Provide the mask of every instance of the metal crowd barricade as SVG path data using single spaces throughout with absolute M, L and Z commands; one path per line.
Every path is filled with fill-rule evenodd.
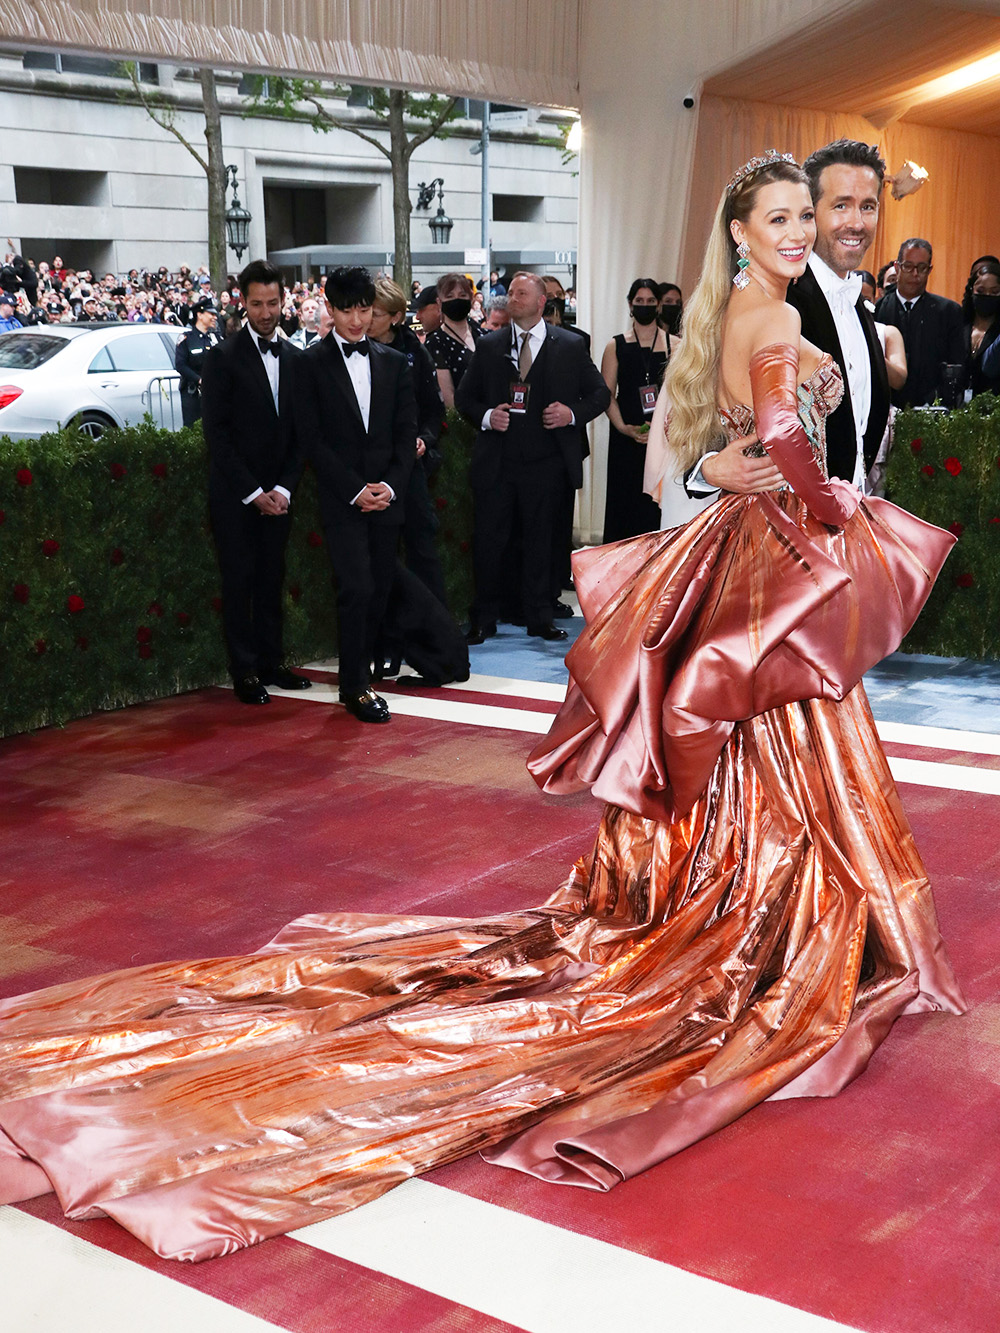
M 160 374 L 152 378 L 143 394 L 142 400 L 145 410 L 150 413 L 156 425 L 163 429 L 174 431 L 181 429 L 182 419 L 179 395 L 180 376 L 176 374 Z

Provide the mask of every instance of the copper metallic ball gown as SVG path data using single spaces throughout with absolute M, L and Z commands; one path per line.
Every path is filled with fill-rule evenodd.
M 579 556 L 575 575 L 588 626 L 567 657 L 572 679 L 566 703 L 529 765 L 548 791 L 595 790 L 607 803 L 593 850 L 546 905 L 485 920 L 319 915 L 297 919 L 254 956 L 146 966 L 52 988 L 0 1003 L 0 1181 L 9 1200 L 53 1188 L 69 1217 L 111 1216 L 162 1256 L 193 1260 L 219 1255 L 358 1206 L 414 1175 L 472 1152 L 551 1181 L 605 1190 L 698 1140 L 768 1097 L 833 1094 L 859 1073 L 898 1015 L 965 1008 L 938 933 L 930 888 L 877 736 L 859 677 L 901 639 L 921 607 L 953 539 L 883 501 L 866 501 L 822 473 L 824 420 L 843 390 L 831 361 L 796 387 L 796 352 L 777 346 L 754 359 L 754 406 L 723 415 L 734 438 L 753 424 L 795 490 L 723 499 L 683 528 L 638 537 Z

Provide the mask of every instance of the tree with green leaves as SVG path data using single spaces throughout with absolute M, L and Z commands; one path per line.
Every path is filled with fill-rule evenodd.
M 384 142 L 350 116 L 338 114 L 324 100 L 332 91 L 318 80 L 268 76 L 260 78 L 251 103 L 251 114 L 278 114 L 290 118 L 306 120 L 317 133 L 339 128 L 356 135 L 389 160 L 392 180 L 394 230 L 394 280 L 408 293 L 412 276 L 410 230 L 409 164 L 415 150 L 433 137 L 447 137 L 446 124 L 458 115 L 458 99 L 431 94 L 417 94 L 398 89 L 371 88 L 368 109 L 380 128 L 388 133 L 388 143 Z
M 224 288 L 226 273 L 226 256 L 225 205 L 226 173 L 223 157 L 221 118 L 214 71 L 203 67 L 199 72 L 205 121 L 206 150 L 203 155 L 176 125 L 177 108 L 162 95 L 143 85 L 137 62 L 124 62 L 120 68 L 131 84 L 131 89 L 123 95 L 123 99 L 141 106 L 158 126 L 175 137 L 194 158 L 205 173 L 208 187 L 208 237 L 209 267 L 212 289 L 217 295 Z

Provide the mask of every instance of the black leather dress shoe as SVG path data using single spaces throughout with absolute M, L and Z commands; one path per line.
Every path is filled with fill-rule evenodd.
M 270 696 L 257 676 L 253 675 L 242 676 L 234 679 L 234 692 L 239 700 L 246 704 L 266 704 L 270 702 Z
M 313 682 L 309 679 L 282 666 L 261 674 L 261 683 L 285 690 L 305 690 L 311 688 Z
M 493 637 L 497 634 L 497 626 L 495 622 L 480 623 L 472 622 L 465 636 L 466 643 L 470 645 L 482 644 L 487 639 Z
M 568 619 L 573 618 L 576 614 L 572 606 L 561 601 L 556 601 L 554 609 L 554 619 Z
M 568 636 L 566 631 L 553 625 L 552 623 L 546 624 L 528 624 L 527 629 L 528 637 L 537 637 L 549 641 L 566 640 Z
M 339 699 L 358 720 L 368 723 L 387 723 L 392 719 L 386 701 L 370 687 L 359 694 L 340 692 Z

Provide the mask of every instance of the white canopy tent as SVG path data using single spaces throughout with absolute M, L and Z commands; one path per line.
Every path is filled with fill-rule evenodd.
M 908 156 L 931 168 L 931 186 L 899 205 L 888 205 L 880 236 L 886 247 L 909 234 L 927 234 L 936 242 L 936 288 L 955 296 L 954 280 L 971 258 L 1000 244 L 994 232 L 992 190 L 1000 162 L 1000 60 L 1000 0 L 617 0 L 269 0 L 23 0 L 0 0 L 0 42 L 233 68 L 294 72 L 578 110 L 583 120 L 579 256 L 580 324 L 593 331 L 595 355 L 626 320 L 625 293 L 635 275 L 692 283 L 712 206 L 731 169 L 768 145 L 800 154 L 842 133 L 882 143 L 894 169 Z M 581 505 L 580 532 L 584 541 L 599 538 L 603 520 L 604 429 L 598 425 L 592 467 Z

